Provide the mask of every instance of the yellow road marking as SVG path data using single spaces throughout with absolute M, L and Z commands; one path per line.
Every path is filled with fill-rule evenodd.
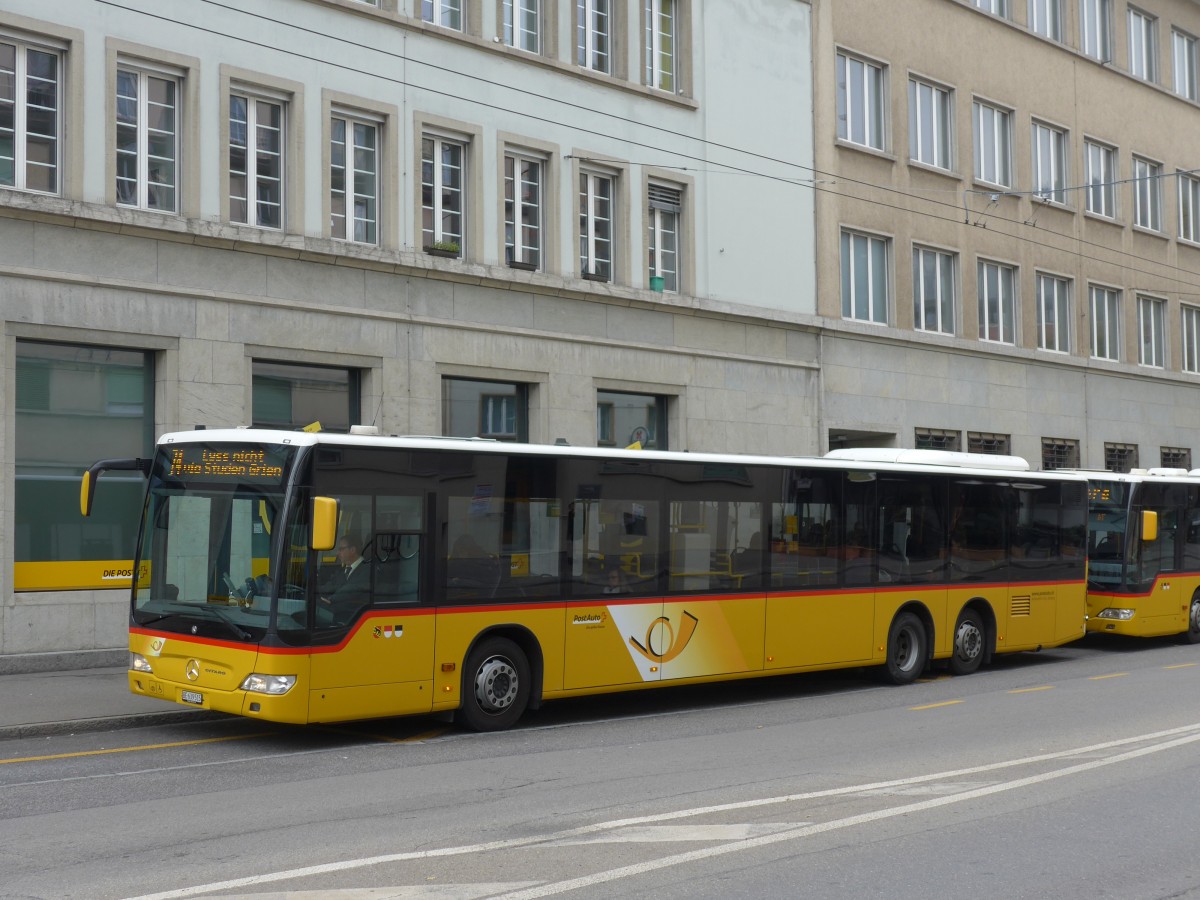
M 1092 676 L 1087 680 L 1101 680 L 1111 678 L 1128 676 L 1129 672 L 1121 672 L 1119 673 L 1115 673 L 1104 675 Z
M 1051 690 L 1055 686 L 1047 685 L 1022 689 L 1015 689 L 1008 692 L 1008 693 L 1013 694 Z
M 1188 663 L 1171 665 L 1163 667 L 1166 669 L 1176 669 L 1196 666 L 1200 664 L 1192 662 L 1194 663 Z
M 0 765 L 5 764 L 56 760 L 133 752 L 217 743 L 271 736 L 273 732 L 265 732 L 251 734 L 173 742 L 104 749 L 18 758 L 0 759 Z
M 919 706 L 909 707 L 910 711 L 916 711 L 925 710 L 958 704 L 964 702 L 963 700 L 951 700 L 942 702 Z

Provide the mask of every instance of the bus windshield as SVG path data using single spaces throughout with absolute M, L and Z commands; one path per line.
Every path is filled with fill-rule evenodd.
M 138 576 L 133 599 L 133 618 L 136 625 L 230 641 L 257 642 L 267 633 L 275 580 L 271 559 L 272 536 L 284 512 L 285 484 L 294 460 L 295 448 L 269 445 L 243 446 L 191 443 L 160 448 L 152 469 L 138 556 Z
M 1089 565 L 1088 581 L 1091 587 L 1102 590 L 1120 589 L 1123 585 L 1128 541 L 1129 514 L 1128 507 L 1130 485 L 1123 482 L 1103 480 L 1089 482 L 1089 526 L 1088 531 Z

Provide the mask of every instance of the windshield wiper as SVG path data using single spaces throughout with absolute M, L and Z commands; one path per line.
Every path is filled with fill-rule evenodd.
M 242 641 L 249 641 L 253 637 L 250 633 L 244 630 L 235 622 L 229 617 L 227 613 L 217 608 L 207 606 L 203 609 L 212 614 L 224 624 Z

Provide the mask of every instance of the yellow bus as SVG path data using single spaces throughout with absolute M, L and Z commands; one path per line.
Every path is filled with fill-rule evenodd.
M 1109 472 L 1089 473 L 1089 580 L 1088 585 L 1089 631 L 1145 637 L 1179 635 L 1192 644 L 1200 641 L 1200 473 L 1190 474 L 1184 469 L 1152 469 L 1123 474 Z
M 451 711 L 469 729 L 503 729 L 546 700 L 631 689 L 850 667 L 876 667 L 891 683 L 910 683 L 934 662 L 960 675 L 974 671 L 994 653 L 1041 649 L 1081 638 L 1085 630 L 1086 478 L 1031 471 L 1017 458 L 879 450 L 808 459 L 522 445 L 492 441 L 236 429 L 167 434 L 151 460 L 98 461 L 85 476 L 80 499 L 86 514 L 96 479 L 107 469 L 142 469 L 148 479 L 131 602 L 129 687 L 138 695 L 272 721 L 310 723 Z

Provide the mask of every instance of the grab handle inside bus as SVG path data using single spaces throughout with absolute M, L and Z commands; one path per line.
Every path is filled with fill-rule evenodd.
M 1142 540 L 1145 542 L 1152 542 L 1158 539 L 1158 515 L 1157 511 L 1149 510 L 1142 510 Z
M 333 549 L 336 545 L 338 513 L 338 502 L 335 498 L 317 496 L 313 498 L 312 503 L 310 550 L 319 551 L 327 551 Z
M 141 472 L 144 477 L 149 477 L 152 460 L 139 458 L 113 458 L 99 461 L 93 464 L 83 475 L 80 494 L 80 505 L 81 513 L 85 518 L 90 515 L 93 501 L 96 482 L 101 474 L 107 470 L 136 470 Z

